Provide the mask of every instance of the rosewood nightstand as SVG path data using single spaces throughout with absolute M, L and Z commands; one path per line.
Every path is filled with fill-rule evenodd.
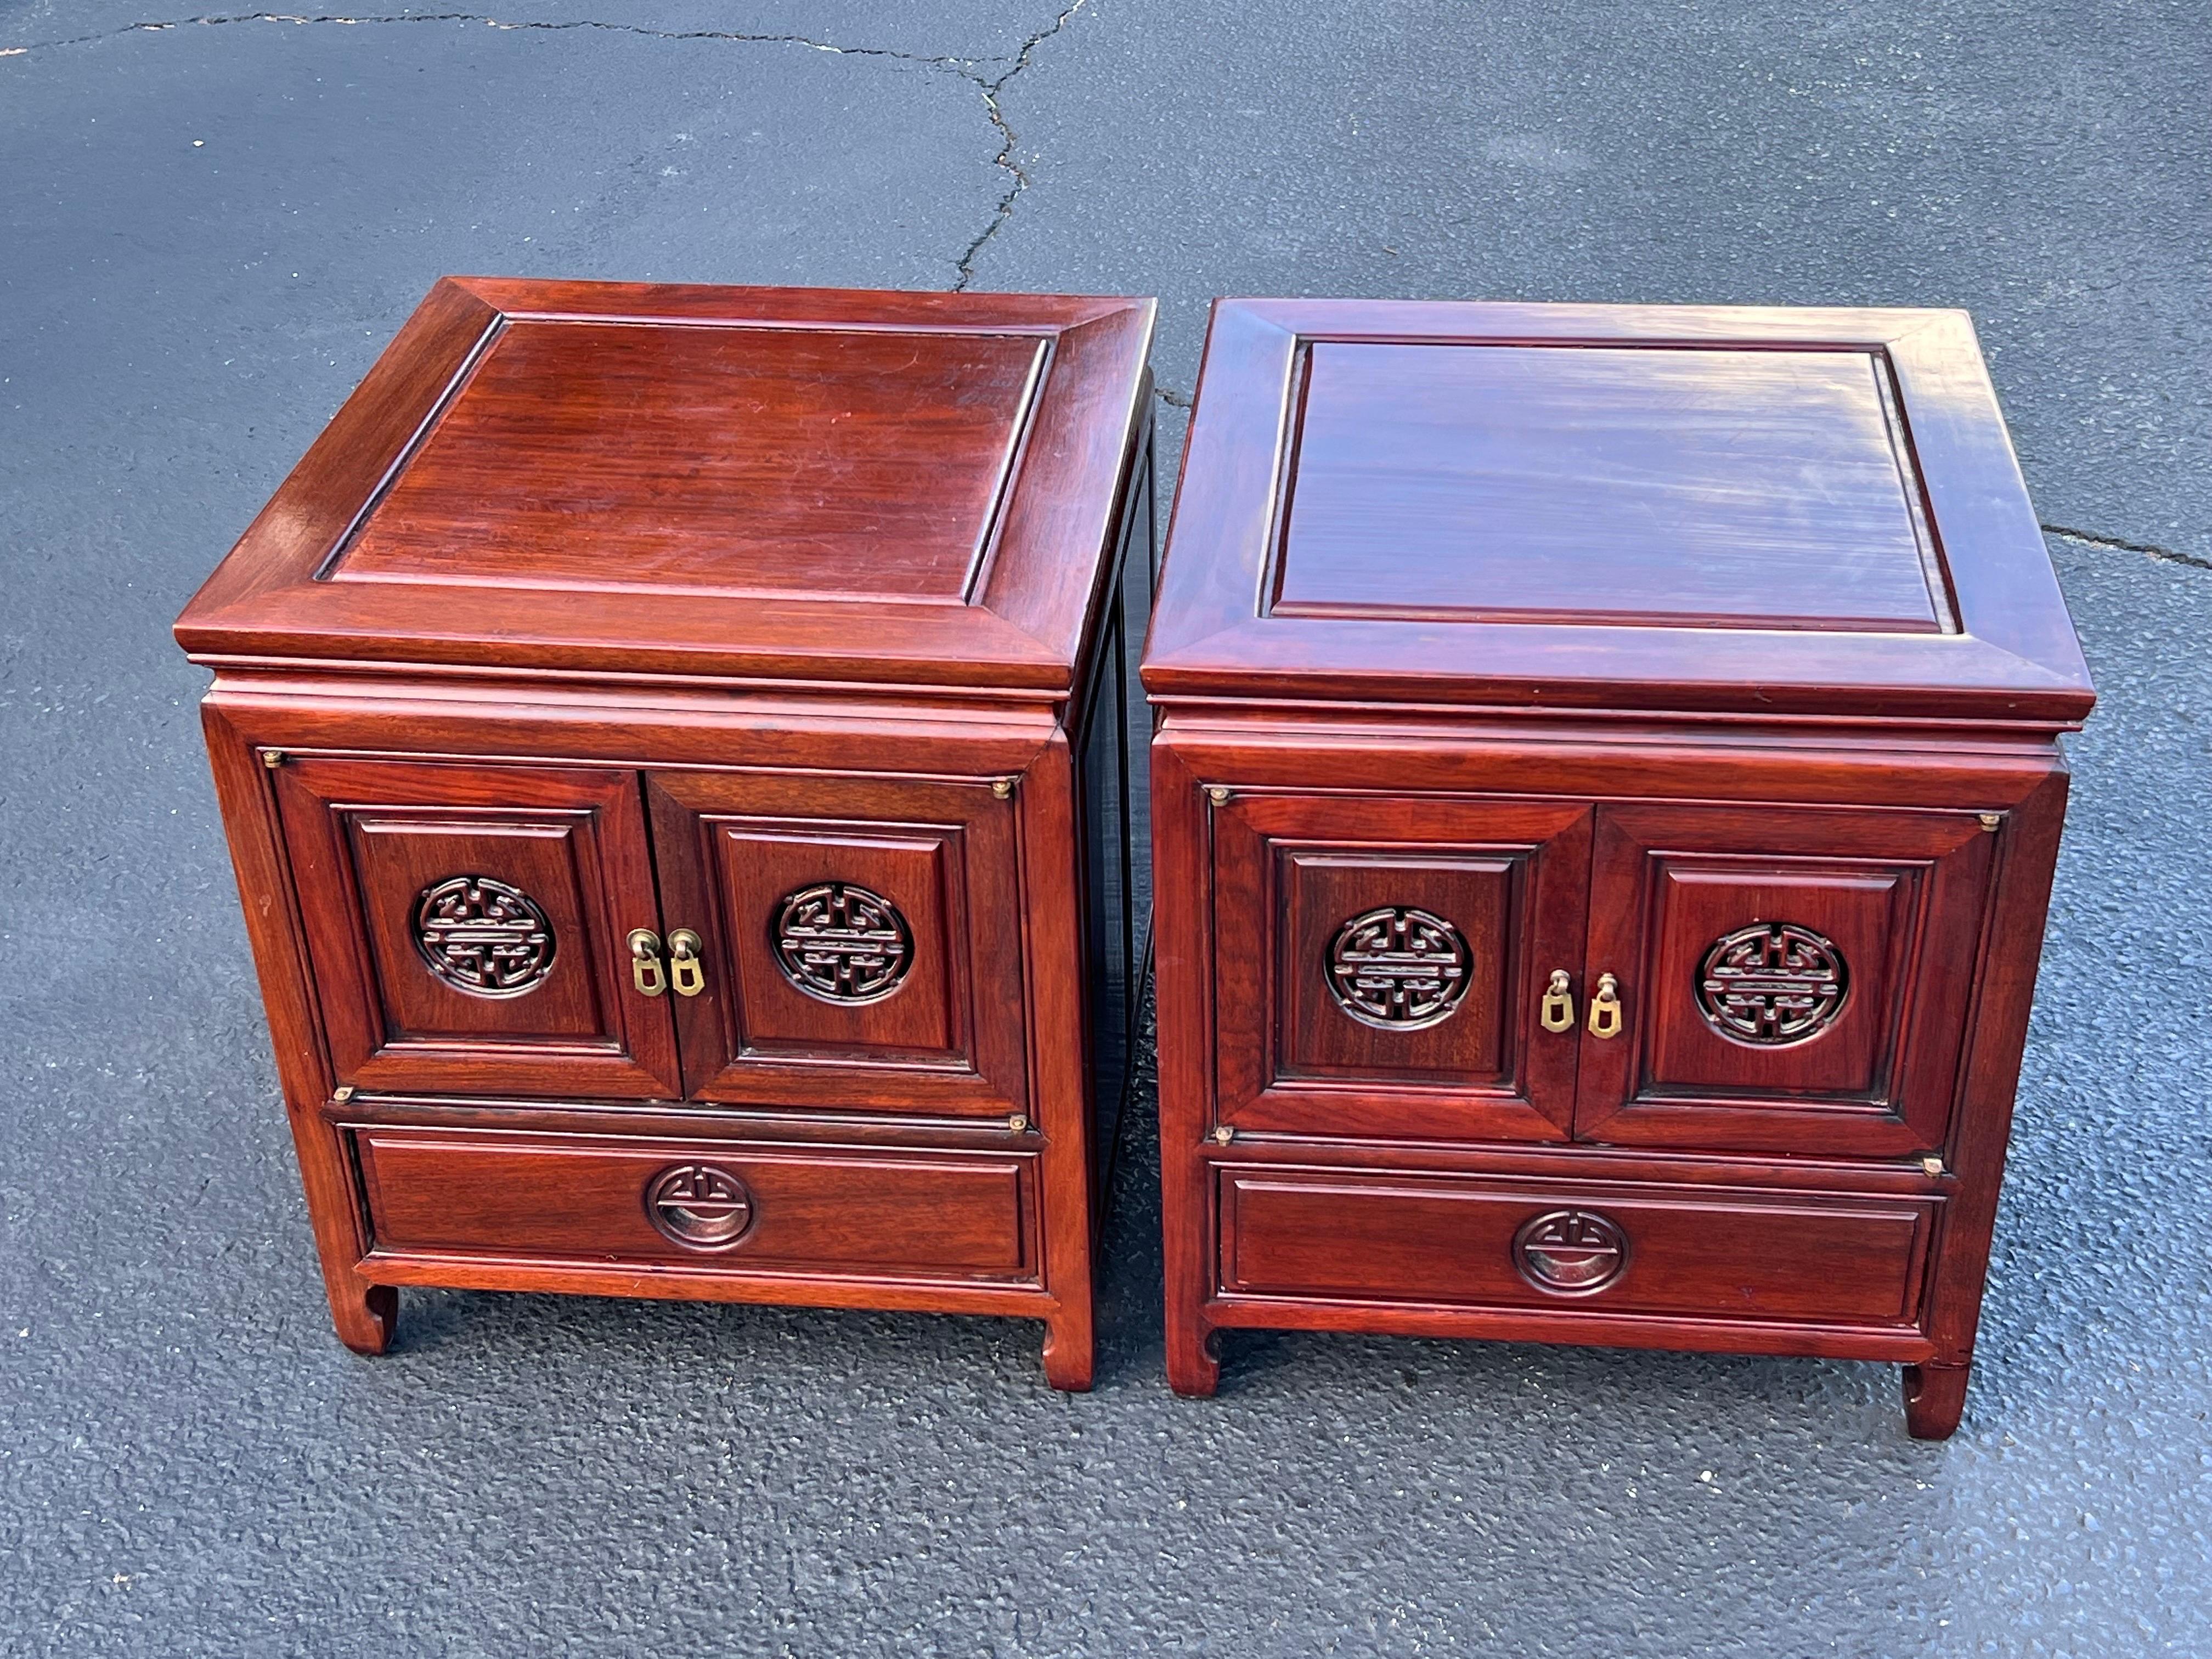
M 456 280 L 441 282 L 178 623 L 178 639 L 216 674 L 204 723 L 336 1323 L 348 1346 L 374 1353 L 392 1339 L 400 1285 L 428 1285 L 1000 1314 L 1044 1320 L 1049 1382 L 1079 1390 L 1092 1378 L 1094 1233 L 1118 1104 L 1136 931 L 1128 885 L 1125 628 L 1141 625 L 1152 564 L 1148 301 Z
M 1221 1328 L 1300 1327 L 1902 1361 L 1911 1432 L 1948 1436 L 1963 1406 L 2068 778 L 2056 737 L 2084 720 L 2094 697 L 1967 319 L 1956 313 L 1224 301 L 1215 308 L 1143 676 L 1159 718 L 1152 752 L 1169 1367 L 1179 1392 L 1212 1392 Z

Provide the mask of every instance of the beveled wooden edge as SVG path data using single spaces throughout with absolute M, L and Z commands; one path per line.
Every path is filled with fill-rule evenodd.
M 537 320 L 623 319 L 634 320 L 690 319 L 730 325 L 810 325 L 837 328 L 900 328 L 924 325 L 953 329 L 1057 333 L 1155 302 L 1118 296 L 645 283 L 455 275 L 441 278 L 438 287 L 453 286 L 507 318 Z
M 255 603 L 312 576 L 393 467 L 498 325 L 501 313 L 459 283 L 443 278 L 433 288 L 227 556 L 188 603 L 175 625 L 175 635 L 188 652 L 235 649 L 246 624 L 226 625 L 227 619 L 251 615 Z
M 1017 473 L 1010 482 L 995 545 L 975 590 L 977 605 L 1017 627 L 1072 672 L 1104 595 L 1102 567 L 1112 562 L 1131 467 L 1138 462 L 1151 425 L 1149 354 L 1158 302 L 1144 299 L 1069 326 L 1058 334 Z M 1082 562 L 1065 556 L 1073 547 L 1089 550 Z
M 1905 429 L 1954 590 L 1960 622 L 1968 635 L 2051 677 L 2071 692 L 2075 722 L 2087 715 L 2095 700 L 2094 687 L 1969 315 L 1960 309 L 1926 313 L 1923 324 L 1887 343 L 1887 358 L 1901 392 Z M 2014 556 L 2008 550 L 2032 547 L 2037 557 Z
M 2072 727 L 2087 716 L 2095 699 L 1968 317 L 1957 311 L 1221 299 L 1213 307 L 1141 673 L 1147 692 L 1164 699 L 1248 692 L 1343 702 L 1368 698 L 1589 709 L 1749 709 L 1766 714 L 1957 714 Z M 1818 347 L 1881 353 L 1902 390 L 1903 416 L 1964 631 L 1955 635 L 1828 634 L 1802 630 L 1261 617 L 1260 590 L 1269 567 L 1300 346 L 1316 339 L 1598 344 L 1627 340 L 1771 349 Z M 1200 556 L 1174 556 L 1187 538 Z
M 177 640 L 196 659 L 388 660 L 432 667 L 733 676 L 755 679 L 989 687 L 1063 696 L 1073 687 L 1079 647 L 1104 592 L 1096 577 L 1150 413 L 1148 355 L 1158 303 L 1151 299 L 584 283 L 449 276 L 440 281 L 176 623 Z M 725 606 L 673 605 L 665 594 L 597 594 L 590 629 L 578 627 L 574 595 L 533 590 L 380 582 L 356 586 L 316 582 L 317 573 L 497 331 L 511 320 L 677 319 L 727 326 L 926 327 L 1040 335 L 1051 349 L 991 548 L 975 582 L 975 602 L 746 600 L 749 631 L 773 643 L 732 643 Z M 473 592 L 494 597 L 498 626 L 443 623 Z M 404 626 L 392 614 L 417 592 L 429 595 Z

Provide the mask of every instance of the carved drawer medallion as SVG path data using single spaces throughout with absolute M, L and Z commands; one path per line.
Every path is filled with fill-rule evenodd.
M 1705 1018 L 1726 1036 L 1748 1043 L 1778 1047 L 1808 1041 L 1826 1030 L 1842 1010 L 1849 990 L 1849 971 L 1842 953 L 1831 940 L 1808 928 L 1790 923 L 1763 922 L 1731 932 L 1714 942 L 1704 957 L 1698 973 L 1697 1002 Z
M 1530 1285 L 1552 1294 L 1574 1296 L 1593 1294 L 1617 1281 L 1628 1264 L 1628 1241 L 1621 1227 L 1606 1217 L 1589 1211 L 1560 1210 L 1537 1216 L 1522 1226 L 1514 1237 L 1511 1250 L 1516 1268 Z
M 856 884 L 832 881 L 810 886 L 787 895 L 779 906 L 773 932 L 777 962 L 790 981 L 804 993 L 827 1001 L 851 1004 L 873 1002 L 889 996 L 899 988 L 913 962 L 912 933 L 905 919 L 890 900 Z
M 1328 982 L 1337 1004 L 1356 1021 L 1384 1030 L 1413 1030 L 1436 1024 L 1454 1013 L 1471 980 L 1471 955 L 1465 939 L 1451 922 L 1427 910 L 1406 905 L 1370 910 L 1341 924 L 1328 950 Z
M 413 933 L 418 951 L 432 974 L 448 985 L 471 995 L 500 998 L 522 995 L 540 986 L 550 970 L 556 946 L 553 927 L 543 909 L 524 890 L 488 877 L 465 874 L 436 883 L 419 895 L 413 917 Z
M 739 1243 L 752 1224 L 754 1209 L 750 1190 L 736 1175 L 711 1164 L 679 1164 L 662 1170 L 648 1183 L 645 1194 L 645 1210 L 654 1228 L 673 1243 L 695 1249 L 720 1250 Z

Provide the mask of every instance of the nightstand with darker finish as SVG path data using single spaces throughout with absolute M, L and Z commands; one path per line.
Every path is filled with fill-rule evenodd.
M 1152 763 L 1169 1370 L 1178 1391 L 1211 1393 L 1221 1329 L 1297 1327 L 1901 1361 L 1911 1432 L 1949 1435 L 1964 1400 L 2068 779 L 2057 738 L 2087 715 L 2094 697 L 1968 322 L 1956 313 L 1224 301 L 1214 313 L 1143 677 L 1158 716 Z
M 391 1340 L 401 1285 L 447 1285 L 1027 1316 L 1046 1322 L 1046 1374 L 1063 1389 L 1091 1384 L 1094 1235 L 1120 1089 L 1136 930 L 1128 884 L 1125 628 L 1140 625 L 1151 582 L 1150 301 L 453 279 L 440 283 L 178 623 L 179 640 L 216 673 L 204 723 L 338 1334 L 363 1352 Z

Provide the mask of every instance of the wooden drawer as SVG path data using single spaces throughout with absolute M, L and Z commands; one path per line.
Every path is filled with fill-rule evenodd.
M 1556 1311 L 1569 1317 L 1644 1315 L 1894 1328 L 1913 1325 L 1918 1312 L 1924 1266 L 1940 1200 L 1816 1193 L 1225 1167 L 1217 1171 L 1221 1201 L 1218 1286 L 1222 1295 L 1401 1306 L 1454 1306 Z
M 757 1143 L 640 1139 L 435 1129 L 359 1127 L 353 1136 L 373 1237 L 371 1262 L 407 1258 L 576 1265 L 660 1264 L 736 1274 L 777 1274 L 933 1283 L 1033 1284 L 1037 1280 L 1034 1154 L 881 1152 Z

